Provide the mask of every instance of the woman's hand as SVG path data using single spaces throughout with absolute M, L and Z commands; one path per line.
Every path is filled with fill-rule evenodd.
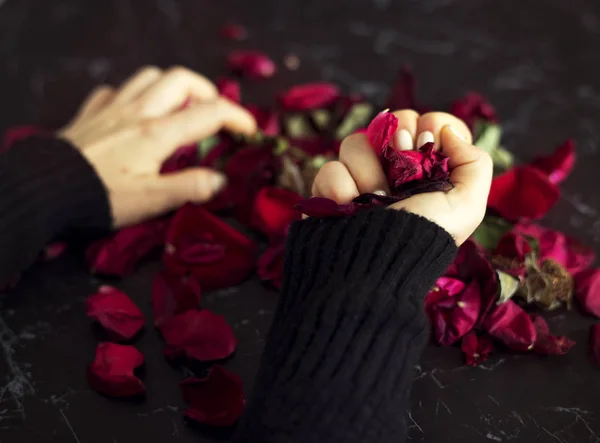
M 434 142 L 436 147 L 449 157 L 450 178 L 455 187 L 449 192 L 435 192 L 418 194 L 389 207 L 393 209 L 402 209 L 422 216 L 439 225 L 452 235 L 459 246 L 473 233 L 484 217 L 492 177 L 493 165 L 489 155 L 471 144 L 472 136 L 465 123 L 448 113 L 428 113 L 421 116 L 413 110 L 403 110 L 394 112 L 399 121 L 398 129 L 391 143 L 393 149 L 407 150 L 417 148 L 428 142 Z M 339 203 L 348 203 L 362 193 L 389 192 L 387 180 L 378 158 L 364 134 L 356 134 L 348 137 L 342 142 L 339 161 L 329 162 L 322 167 L 313 184 L 313 195 L 332 199 Z
M 161 165 L 178 147 L 206 138 L 224 128 L 233 132 L 252 134 L 257 128 L 252 116 L 241 106 L 219 97 L 216 87 L 206 78 L 184 68 L 178 67 L 163 71 L 155 67 L 148 67 L 140 70 L 118 89 L 103 85 L 93 91 L 85 101 L 74 120 L 59 132 L 58 136 L 66 139 L 79 149 L 95 169 L 107 189 L 115 228 L 131 224 L 176 208 L 187 202 L 200 203 L 210 199 L 224 187 L 226 179 L 222 174 L 203 167 L 166 175 L 158 175 Z M 182 105 L 189 100 L 189 105 L 182 109 Z

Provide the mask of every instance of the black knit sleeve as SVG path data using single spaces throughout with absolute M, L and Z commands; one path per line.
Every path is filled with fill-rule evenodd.
M 70 228 L 93 228 L 108 229 L 111 225 L 110 207 L 104 187 L 94 170 L 81 153 L 67 142 L 59 139 L 47 137 L 31 137 L 16 143 L 5 153 L 0 154 L 0 287 L 6 284 L 27 267 L 31 265 L 43 247 L 57 236 Z
M 296 223 L 290 233 L 286 260 L 283 292 L 269 337 L 251 400 L 234 438 L 235 443 L 356 442 L 398 443 L 404 441 L 406 434 L 405 416 L 414 369 L 428 336 L 428 327 L 423 308 L 423 298 L 454 257 L 457 247 L 449 234 L 436 225 L 414 214 L 378 208 L 341 219 L 311 219 Z

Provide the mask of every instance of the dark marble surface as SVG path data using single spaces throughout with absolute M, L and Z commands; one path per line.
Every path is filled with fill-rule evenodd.
M 0 0 L 0 128 L 33 120 L 52 125 L 63 124 L 89 89 L 98 82 L 118 82 L 142 64 L 183 64 L 214 77 L 222 72 L 226 53 L 237 46 L 265 49 L 279 62 L 288 51 L 298 54 L 303 62 L 298 72 L 285 71 L 269 82 L 247 84 L 245 91 L 251 99 L 267 102 L 276 90 L 300 81 L 329 79 L 381 102 L 401 62 L 412 62 L 420 79 L 419 94 L 425 102 L 444 109 L 453 97 L 473 88 L 491 97 L 506 125 L 505 142 L 523 161 L 551 149 L 568 136 L 578 140 L 579 161 L 572 177 L 564 184 L 564 197 L 545 222 L 576 235 L 598 248 L 600 220 L 598 133 L 600 129 L 600 4 L 595 0 L 506 0 L 316 1 L 170 0 Z M 184 424 L 181 415 L 182 402 L 177 384 L 182 376 L 163 360 L 158 335 L 149 328 L 136 344 L 145 355 L 148 396 L 144 404 L 110 400 L 88 390 L 84 368 L 93 356 L 96 338 L 84 314 L 84 299 L 100 283 L 88 275 L 75 254 L 52 263 L 39 265 L 26 274 L 21 284 L 0 302 L 0 443 L 32 442 L 47 443 L 199 442 L 226 438 L 226 433 L 211 433 Z M 600 373 L 587 362 L 587 330 L 593 321 L 574 313 L 557 312 L 551 316 L 551 326 L 579 342 L 569 355 L 559 358 L 541 358 L 529 355 L 498 355 L 482 368 L 464 368 L 459 350 L 428 348 L 417 371 L 409 417 L 411 442 L 515 442 L 584 443 L 600 441 Z M 240 339 L 238 353 L 226 366 L 242 375 L 250 391 L 278 294 L 251 280 L 238 288 L 206 295 L 204 305 L 226 316 Z M 136 274 L 119 283 L 148 313 L 151 278 L 160 263 L 150 259 Z M 249 26 L 251 39 L 240 44 L 222 41 L 216 36 L 220 25 L 233 18 Z

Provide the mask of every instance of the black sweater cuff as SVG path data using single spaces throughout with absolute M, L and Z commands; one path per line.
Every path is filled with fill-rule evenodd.
M 236 437 L 236 442 L 377 442 L 382 443 L 403 441 L 406 431 L 404 419 L 414 367 L 428 338 L 428 327 L 423 307 L 424 296 L 451 262 L 456 252 L 455 242 L 447 232 L 418 215 L 378 208 L 341 219 L 310 219 L 295 224 L 290 232 L 282 297 L 269 337 L 253 396 Z
M 35 136 L 17 142 L 6 152 L 0 155 L 0 238 L 0 285 L 32 263 L 39 252 L 47 243 L 70 228 L 91 228 L 108 229 L 111 225 L 110 207 L 104 187 L 93 168 L 77 149 L 64 140 L 48 137 Z

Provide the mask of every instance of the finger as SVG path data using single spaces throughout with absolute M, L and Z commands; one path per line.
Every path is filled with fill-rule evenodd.
M 91 92 L 82 104 L 78 113 L 78 118 L 85 118 L 95 114 L 113 100 L 115 93 L 115 89 L 107 85 L 100 85 Z
M 313 190 L 317 191 L 318 196 L 325 197 L 333 200 L 340 204 L 345 204 L 349 203 L 360 194 L 355 182 L 352 176 L 345 165 L 338 161 L 331 161 L 323 165 L 319 171 L 313 184 Z
M 466 142 L 456 135 L 458 131 L 451 126 L 445 126 L 441 133 L 441 139 L 444 152 L 449 158 L 449 167 L 451 171 L 450 179 L 455 187 L 449 194 L 452 198 L 459 198 L 463 201 L 472 203 L 485 209 L 493 175 L 493 163 L 490 156 L 480 149 Z
M 251 135 L 256 131 L 256 123 L 253 116 L 242 107 L 224 98 L 219 98 L 216 102 L 193 105 L 176 113 L 153 120 L 144 123 L 151 136 L 163 140 L 163 149 L 155 152 L 162 159 L 167 158 L 177 147 L 202 140 L 214 134 L 223 129 L 236 133 Z
M 341 144 L 339 161 L 345 165 L 352 177 L 360 193 L 373 193 L 377 191 L 382 191 L 389 195 L 389 189 L 386 177 L 378 157 L 370 145 L 368 140 L 365 134 L 354 134 L 345 138 Z
M 114 102 L 120 104 L 132 101 L 138 97 L 143 91 L 160 79 L 163 73 L 161 69 L 155 66 L 147 66 L 140 69 L 123 84 L 117 93 Z
M 147 117 L 152 118 L 166 115 L 181 108 L 188 98 L 192 98 L 196 101 L 203 102 L 216 100 L 219 95 L 216 86 L 206 78 L 192 71 L 182 67 L 177 67 L 171 69 L 160 78 L 159 80 L 144 91 L 139 98 L 141 104 L 142 114 Z
M 398 119 L 398 128 L 391 141 L 391 146 L 398 150 L 413 150 L 415 147 L 417 124 L 419 118 L 419 114 L 413 110 L 408 109 L 404 110 L 394 111 L 393 113 Z
M 416 149 L 422 147 L 425 143 L 434 142 L 436 150 L 440 148 L 441 135 L 441 131 L 444 126 L 450 125 L 455 129 L 456 133 L 464 139 L 468 143 L 472 143 L 472 136 L 470 131 L 464 122 L 451 114 L 439 112 L 433 112 L 422 115 L 418 120 L 417 125 L 417 136 Z
M 227 183 L 226 177 L 222 174 L 216 171 L 206 168 L 196 168 L 178 172 L 159 176 L 156 180 L 156 190 L 162 197 L 162 212 L 168 211 L 189 202 L 198 204 L 203 203 L 211 199 L 218 193 L 223 190 Z

